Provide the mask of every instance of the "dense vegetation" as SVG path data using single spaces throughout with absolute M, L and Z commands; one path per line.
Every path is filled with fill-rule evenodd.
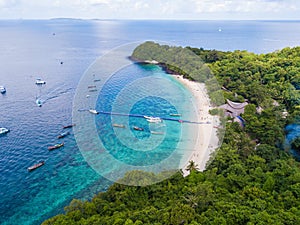
M 210 71 L 206 64 L 201 60 L 199 60 L 199 57 L 191 51 L 186 48 L 178 47 L 173 47 L 166 45 L 160 45 L 156 43 L 152 42 L 146 42 L 135 49 L 131 57 L 133 60 L 142 61 L 151 61 L 153 60 L 159 62 L 162 67 L 166 69 L 170 73 L 174 73 L 184 75 L 184 77 L 194 80 L 202 82 L 206 81 L 211 75 Z
M 223 88 L 223 92 L 226 98 L 237 101 L 248 99 L 249 103 L 243 116 L 247 124 L 243 130 L 238 124 L 228 120 L 223 142 L 214 159 L 204 172 L 199 172 L 195 170 L 196 165 L 190 166 L 191 174 L 184 178 L 179 172 L 169 179 L 154 185 L 143 187 L 133 187 L 116 184 L 112 185 L 105 193 L 99 193 L 89 202 L 74 200 L 65 208 L 66 214 L 57 216 L 45 221 L 43 225 L 58 224 L 185 224 L 249 224 L 300 224 L 300 165 L 282 147 L 284 139 L 284 128 L 286 124 L 299 120 L 300 82 L 300 47 L 284 49 L 273 53 L 258 55 L 244 51 L 227 52 L 213 51 L 191 48 L 187 48 L 200 56 L 216 77 Z M 154 57 L 148 59 L 149 55 L 139 56 L 142 52 L 135 51 L 134 57 L 143 60 L 159 60 Z M 145 50 L 151 45 L 154 56 L 153 43 L 147 43 L 141 46 Z M 139 176 L 139 172 L 135 171 L 126 176 Z M 283 116 L 284 111 L 288 112 L 288 117 Z M 299 146 L 299 138 L 294 143 Z M 168 54 L 164 53 L 165 57 L 173 57 Z M 177 56 L 183 48 L 179 48 Z M 174 55 L 174 50 L 168 50 Z M 262 107 L 259 112 L 256 107 Z

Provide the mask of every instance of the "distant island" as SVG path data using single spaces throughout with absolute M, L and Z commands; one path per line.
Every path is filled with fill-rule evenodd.
M 226 118 L 226 131 L 222 145 L 211 162 L 202 173 L 197 170 L 198 165 L 191 161 L 188 167 L 190 174 L 184 178 L 180 170 L 170 178 L 154 185 L 143 187 L 127 186 L 115 183 L 105 192 L 97 194 L 91 201 L 82 201 L 75 199 L 65 209 L 65 214 L 58 215 L 45 221 L 43 225 L 62 224 L 125 224 L 129 225 L 152 224 L 263 224 L 300 224 L 300 165 L 289 152 L 284 150 L 286 125 L 299 122 L 300 108 L 300 47 L 287 48 L 268 54 L 256 54 L 245 51 L 226 52 L 188 47 L 184 48 L 162 45 L 152 42 L 146 42 L 135 49 L 131 58 L 140 61 L 157 62 L 175 73 L 181 74 L 188 78 L 201 82 L 210 82 L 211 74 L 215 77 L 220 85 L 220 89 L 214 89 L 212 85 L 208 85 L 211 99 L 215 101 L 215 106 L 225 104 L 225 99 L 235 102 L 248 102 L 241 116 L 245 122 L 244 128 L 231 117 Z M 144 172 L 134 171 L 126 175 L 125 179 L 138 179 L 142 177 L 146 179 L 150 175 Z M 179 62 L 174 66 L 176 55 L 185 53 L 184 49 L 191 51 L 192 55 L 185 55 L 187 62 Z M 190 59 L 194 54 L 201 58 L 197 63 L 190 65 Z M 223 102 L 214 97 L 221 92 L 224 97 Z M 299 148 L 299 138 L 290 145 Z M 164 55 L 165 50 L 171 52 L 174 58 L 168 58 L 169 55 Z

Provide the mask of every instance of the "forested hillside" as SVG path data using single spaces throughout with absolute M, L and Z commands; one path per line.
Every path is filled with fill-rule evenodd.
M 228 119 L 223 144 L 217 152 L 215 157 L 204 172 L 197 172 L 195 166 L 190 168 L 192 173 L 184 178 L 179 171 L 172 178 L 150 186 L 142 187 L 133 187 L 116 184 L 112 185 L 106 192 L 97 194 L 90 202 L 74 200 L 65 209 L 66 213 L 52 218 L 44 222 L 43 225 L 58 224 L 156 224 L 213 224 L 217 225 L 226 224 L 288 224 L 292 225 L 300 224 L 300 164 L 284 149 L 285 125 L 292 123 L 299 123 L 300 107 L 300 47 L 288 48 L 272 53 L 258 55 L 244 51 L 226 52 L 199 49 L 186 47 L 202 58 L 203 62 L 199 62 L 200 68 L 204 64 L 212 70 L 207 78 L 213 74 L 218 80 L 225 98 L 241 102 L 246 99 L 250 102 L 242 116 L 246 122 L 244 130 L 239 124 Z M 147 42 L 137 48 L 133 54 L 133 58 L 141 60 L 155 60 L 161 62 L 156 53 L 160 50 L 170 60 L 163 63 L 167 68 L 169 63 L 181 52 L 183 48 L 161 46 L 152 42 Z M 292 143 L 294 147 L 300 146 L 299 138 Z M 168 67 L 175 72 L 186 72 L 176 68 Z M 139 176 L 138 172 L 134 171 L 127 176 Z

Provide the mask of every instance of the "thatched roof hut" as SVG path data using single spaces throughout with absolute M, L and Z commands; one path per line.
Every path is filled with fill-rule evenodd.
M 223 108 L 225 111 L 225 115 L 232 117 L 236 117 L 241 115 L 240 114 L 244 113 L 245 106 L 249 104 L 247 102 L 239 103 L 231 101 L 227 99 L 227 104 L 221 105 L 220 108 Z

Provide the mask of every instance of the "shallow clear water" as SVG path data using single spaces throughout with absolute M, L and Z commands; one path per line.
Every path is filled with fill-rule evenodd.
M 11 130 L 9 134 L 0 137 L 0 224 L 38 224 L 45 219 L 59 212 L 73 198 L 90 199 L 94 194 L 107 188 L 112 183 L 104 179 L 86 163 L 77 146 L 71 129 L 71 135 L 64 138 L 65 147 L 49 152 L 46 147 L 60 142 L 56 136 L 62 132 L 62 126 L 72 123 L 72 102 L 78 82 L 89 65 L 98 57 L 118 46 L 130 42 L 149 40 L 162 40 L 179 45 L 224 50 L 244 49 L 259 53 L 272 51 L 288 46 L 299 45 L 300 22 L 264 21 L 118 21 L 48 20 L 44 21 L 0 21 L 0 85 L 6 85 L 7 93 L 0 96 L 0 125 Z M 126 83 L 130 75 L 133 79 L 155 73 L 163 77 L 163 71 L 156 67 L 142 67 L 135 65 L 118 72 L 118 77 L 112 78 L 111 83 L 103 93 L 108 101 L 104 104 L 99 96 L 96 109 L 110 110 L 108 102 L 116 100 L 116 95 Z M 162 99 L 149 97 L 137 102 L 129 113 L 137 113 L 167 115 L 178 107 Z M 167 156 L 178 141 L 178 132 L 181 128 L 179 124 L 174 124 L 156 129 L 172 129 L 166 132 L 170 135 L 158 151 L 164 154 L 152 154 L 144 163 L 152 163 L 163 155 Z M 121 151 L 111 152 L 115 157 L 125 162 L 134 164 L 143 163 L 137 159 L 145 155 L 141 152 L 137 154 L 127 148 L 121 148 Z M 131 129 L 129 137 L 144 141 L 149 137 L 147 132 L 137 132 Z M 143 127 L 148 131 L 148 124 L 138 118 L 129 118 L 129 127 L 135 125 Z M 44 166 L 30 173 L 26 171 L 28 167 L 40 160 L 46 160 Z M 96 121 L 98 132 L 103 131 L 101 127 L 111 121 L 111 117 L 103 117 Z M 114 142 L 114 136 L 100 136 L 108 149 Z M 38 87 L 33 83 L 39 77 L 47 81 L 46 85 Z M 35 103 L 36 96 L 43 100 L 43 105 L 40 109 Z M 123 123 L 122 118 L 113 117 L 113 122 Z M 190 141 L 187 136 L 182 142 L 187 147 Z M 112 127 L 107 126 L 104 131 L 112 133 Z M 190 94 L 182 89 L 185 94 Z

